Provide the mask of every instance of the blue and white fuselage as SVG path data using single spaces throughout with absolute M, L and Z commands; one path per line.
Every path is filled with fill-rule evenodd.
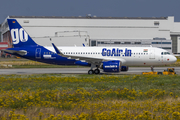
M 99 68 L 101 68 L 106 72 L 118 72 L 121 70 L 121 66 L 148 66 L 165 65 L 174 63 L 177 59 L 167 51 L 163 49 L 151 47 L 59 47 L 55 46 L 52 42 L 52 46 L 43 46 L 39 45 L 32 40 L 32 39 L 19 24 L 15 19 L 8 19 L 8 22 L 13 42 L 14 48 L 9 48 L 2 51 L 15 55 L 32 60 L 47 63 L 61 65 L 78 65 L 91 66 L 91 70 L 88 71 L 89 75 L 90 74 L 94 73 L 99 74 Z M 97 68 L 94 70 L 92 69 Z

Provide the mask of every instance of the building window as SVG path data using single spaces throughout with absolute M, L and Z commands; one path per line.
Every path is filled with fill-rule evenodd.
M 162 42 L 162 44 L 171 44 L 171 42 Z
M 152 42 L 152 44 L 161 44 L 161 42 Z
M 171 49 L 171 47 L 162 47 L 162 49 Z
M 121 42 L 114 42 L 114 44 L 121 44 Z
M 131 44 L 131 42 L 124 42 L 124 44 Z
M 94 40 L 92 41 L 91 42 L 91 46 L 96 46 L 96 41 Z
M 162 38 L 156 37 L 157 38 L 153 38 L 153 40 L 166 40 L 166 38 Z
M 159 26 L 160 22 L 159 24 L 159 21 L 154 21 L 154 25 L 157 26 Z
M 134 44 L 141 44 L 141 42 L 134 42 Z
M 171 42 L 152 42 L 152 44 L 162 44 L 160 43 L 165 44 L 171 44 Z

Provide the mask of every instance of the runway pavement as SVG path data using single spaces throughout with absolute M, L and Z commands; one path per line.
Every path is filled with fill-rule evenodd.
M 43 74 L 48 73 L 65 74 L 87 74 L 87 73 L 90 68 L 24 68 L 22 69 L 0 69 L 0 73 L 1 75 L 4 74 Z M 149 72 L 151 71 L 150 67 L 129 67 L 129 70 L 127 72 L 111 73 L 104 73 L 101 69 L 101 74 L 141 74 L 143 72 Z M 155 71 L 161 72 L 168 68 L 169 67 L 155 67 L 154 70 Z M 180 74 L 180 67 L 172 67 L 175 68 L 175 72 L 178 74 Z

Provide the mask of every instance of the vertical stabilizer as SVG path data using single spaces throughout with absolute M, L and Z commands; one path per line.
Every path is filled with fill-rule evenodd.
M 14 47 L 19 47 L 28 46 L 37 45 L 27 33 L 17 21 L 16 19 L 7 19 L 11 35 L 12 39 L 12 40 Z

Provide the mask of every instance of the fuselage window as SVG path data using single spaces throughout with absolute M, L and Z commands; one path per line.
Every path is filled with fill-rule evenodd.
M 161 55 L 163 55 L 163 52 L 161 52 Z
M 143 53 L 140 54 L 143 55 Z

